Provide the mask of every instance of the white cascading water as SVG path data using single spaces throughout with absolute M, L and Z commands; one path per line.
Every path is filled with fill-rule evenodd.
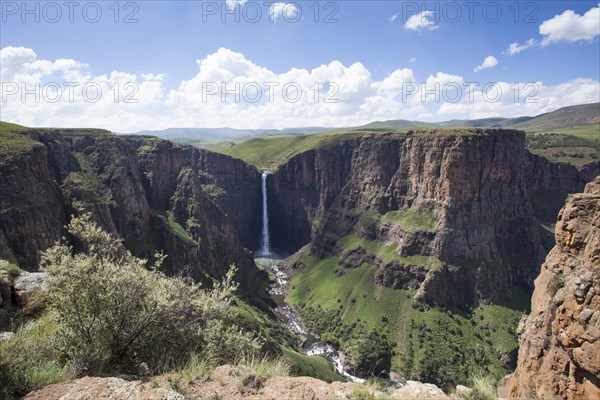
M 269 233 L 268 212 L 267 197 L 267 178 L 268 172 L 263 170 L 262 177 L 262 194 L 263 216 L 262 239 L 261 250 L 260 252 L 263 257 L 269 255 L 269 244 L 270 240 Z

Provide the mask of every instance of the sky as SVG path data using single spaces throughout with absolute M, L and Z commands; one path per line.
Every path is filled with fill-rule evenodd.
M 399 119 L 428 121 L 536 115 L 568 105 L 600 102 L 600 4 L 596 1 L 320 1 L 313 0 L 290 2 L 239 0 L 209 1 L 0 1 L 0 119 L 28 126 L 95 127 L 121 132 L 186 127 L 276 128 L 307 126 L 346 127 L 378 120 Z

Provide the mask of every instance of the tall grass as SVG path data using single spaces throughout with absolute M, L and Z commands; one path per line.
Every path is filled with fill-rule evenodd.
M 65 367 L 60 354 L 54 347 L 56 331 L 56 326 L 47 315 L 22 327 L 16 332 L 14 337 L 0 344 L 0 398 L 7 399 L 16 398 L 39 385 L 50 384 L 68 380 L 71 376 L 70 371 Z
M 190 381 L 199 376 L 207 376 L 211 374 L 214 369 L 214 367 L 208 360 L 197 353 L 193 353 L 190 355 L 190 359 L 184 368 L 179 372 L 184 376 Z
M 286 377 L 291 375 L 291 366 L 288 360 L 281 358 L 275 358 L 267 356 L 252 356 L 243 358 L 237 365 L 248 368 L 257 378 Z
M 497 400 L 497 392 L 496 387 L 492 378 L 480 374 L 476 374 L 471 377 L 471 386 L 470 391 L 457 393 L 458 398 L 461 398 L 465 400 Z
M 497 393 L 496 388 L 492 380 L 488 377 L 477 375 L 472 378 L 472 390 L 471 396 L 469 400 L 497 400 Z

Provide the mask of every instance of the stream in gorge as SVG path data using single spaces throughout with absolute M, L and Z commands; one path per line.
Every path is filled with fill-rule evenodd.
M 286 269 L 284 259 L 278 257 L 272 252 L 270 244 L 270 236 L 268 214 L 267 189 L 267 179 L 271 172 L 265 169 L 262 174 L 262 180 L 261 184 L 262 194 L 262 221 L 261 246 L 256 255 L 255 261 L 258 265 L 262 265 L 272 278 L 269 293 L 274 297 L 279 297 L 285 299 L 290 278 L 289 274 Z M 280 301 L 275 311 L 291 330 L 300 336 L 302 341 L 302 347 L 306 355 L 313 356 L 321 356 L 329 360 L 333 365 L 336 371 L 349 380 L 359 383 L 365 383 L 364 379 L 354 376 L 347 372 L 342 362 L 338 351 L 331 346 L 321 341 L 318 335 L 312 333 L 303 325 L 297 312 L 292 306 L 282 301 Z
M 342 362 L 338 351 L 333 347 L 325 343 L 315 334 L 309 331 L 302 323 L 297 311 L 290 305 L 283 302 L 276 307 L 275 311 L 283 321 L 290 329 L 301 337 L 303 351 L 306 355 L 313 356 L 321 356 L 329 360 L 333 365 L 336 371 L 349 380 L 359 383 L 364 383 L 365 379 L 354 376 L 347 372 Z M 285 267 L 284 260 L 282 259 L 266 257 L 263 253 L 260 257 L 255 259 L 256 263 L 263 266 L 272 278 L 271 286 L 269 292 L 271 296 L 285 298 L 289 281 L 289 275 Z

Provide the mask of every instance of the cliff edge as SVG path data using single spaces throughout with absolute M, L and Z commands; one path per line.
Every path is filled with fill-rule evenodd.
M 500 382 L 500 394 L 508 398 L 549 398 L 576 399 L 600 399 L 600 176 L 593 181 L 587 185 L 584 193 L 572 195 L 559 214 L 555 233 L 556 245 L 549 254 L 535 283 L 531 314 L 520 323 L 520 347 L 517 370 Z

